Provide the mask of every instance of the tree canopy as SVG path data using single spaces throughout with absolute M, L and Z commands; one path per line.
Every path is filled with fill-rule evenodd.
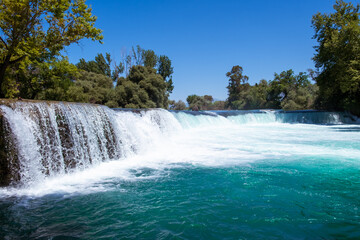
M 92 14 L 92 9 L 85 4 L 85 0 L 1 0 L 0 8 L 0 97 L 18 97 L 38 99 L 77 101 L 104 104 L 111 107 L 151 108 L 155 107 L 168 108 L 169 102 L 172 109 L 183 109 L 187 107 L 183 101 L 176 102 L 167 100 L 174 89 L 173 80 L 174 71 L 170 57 L 163 55 L 158 55 L 151 49 L 145 50 L 138 45 L 127 52 L 122 52 L 121 59 L 117 64 L 109 53 L 98 53 L 93 60 L 86 61 L 82 57 L 76 65 L 70 63 L 61 53 L 64 48 L 85 38 L 101 42 L 103 37 L 100 30 L 94 26 L 96 19 Z M 313 58 L 316 68 L 308 73 L 302 72 L 296 74 L 291 69 L 274 74 L 273 80 L 263 80 L 253 85 L 249 84 L 249 77 L 245 75 L 242 66 L 234 65 L 226 74 L 228 95 L 227 101 L 216 101 L 209 95 L 199 96 L 194 94 L 187 97 L 188 108 L 194 110 L 229 109 L 257 109 L 268 108 L 294 110 L 315 108 L 319 109 L 349 111 L 360 116 L 360 4 L 347 3 L 342 0 L 337 0 L 334 6 L 334 12 L 329 14 L 317 13 L 312 17 L 312 25 L 315 31 L 313 38 L 317 40 L 316 52 Z M 316 85 L 311 83 L 309 76 L 316 81 Z
M 167 56 L 163 55 L 161 55 L 158 59 L 158 72 L 163 78 L 166 81 L 167 85 L 167 91 L 171 94 L 174 88 L 172 79 L 173 69 L 171 61 Z
M 210 95 L 199 96 L 194 94 L 193 95 L 189 95 L 186 100 L 189 106 L 189 109 L 193 111 L 206 110 L 220 110 L 225 109 L 225 102 L 223 101 L 214 101 L 214 98 Z
M 20 0 L 16 1 L 10 0 L 1 0 L 0 6 L 0 97 L 4 97 L 5 93 L 3 89 L 10 86 L 3 86 L 6 73 L 8 67 L 21 61 L 30 61 L 38 58 L 47 59 L 59 54 L 62 49 L 72 43 L 76 43 L 83 38 L 88 38 L 94 40 L 101 41 L 103 37 L 100 29 L 93 26 L 97 18 L 91 14 L 92 9 L 85 4 L 85 0 Z
M 270 108 L 274 109 L 295 110 L 307 109 L 314 108 L 315 100 L 317 96 L 317 86 L 311 83 L 308 79 L 308 75 L 304 72 L 300 72 L 299 74 L 295 74 L 293 70 L 282 71 L 280 74 L 274 73 L 274 80 L 266 81 L 264 79 L 252 86 L 248 82 L 249 78 L 245 75 L 243 75 L 243 68 L 238 65 L 232 67 L 231 71 L 225 74 L 229 78 L 228 91 L 228 98 L 226 102 L 226 107 L 232 109 L 242 109 L 246 110 L 251 109 L 261 109 Z
M 291 68 L 290 70 L 284 71 L 279 74 L 275 73 L 274 78 L 269 84 L 268 92 L 267 97 L 267 107 L 278 109 L 291 110 L 300 110 L 313 108 L 316 96 L 317 87 L 311 84 L 308 79 L 308 75 L 304 72 L 300 72 L 299 74 L 295 74 Z
M 316 67 L 318 71 L 318 75 L 315 79 L 319 88 L 319 99 L 318 104 L 320 108 L 336 110 L 348 110 L 360 116 L 360 23 L 359 14 L 360 4 L 347 3 L 341 0 L 337 0 L 334 6 L 335 13 L 325 14 L 318 13 L 312 17 L 312 25 L 315 31 L 314 38 L 319 43 L 315 47 L 316 53 L 313 59 Z
M 81 58 L 77 64 L 76 63 L 77 68 L 85 71 L 99 74 L 104 75 L 112 79 L 115 85 L 120 76 L 124 71 L 124 66 L 122 62 L 120 62 L 118 66 L 115 62 L 112 67 L 111 65 L 114 61 L 111 57 L 110 53 L 106 53 L 104 58 L 103 53 L 99 53 L 95 58 L 95 60 L 87 61 L 84 60 L 86 59 Z
M 142 100 L 142 104 L 139 104 L 137 108 L 142 107 L 155 108 L 153 107 L 162 108 L 167 108 L 168 102 L 168 96 L 166 93 L 167 87 L 166 83 L 160 74 L 156 74 L 156 70 L 154 69 L 138 65 L 132 67 L 128 76 L 125 81 L 122 85 L 118 86 L 120 88 L 128 82 L 135 84 L 138 89 L 139 93 L 135 91 L 131 94 L 137 96 Z M 119 100 L 119 104 L 125 104 L 120 102 Z
M 229 79 L 229 82 L 227 87 L 228 91 L 228 98 L 226 102 L 227 107 L 231 108 L 232 109 L 241 109 L 244 107 L 244 103 L 242 95 L 249 87 L 248 81 L 249 77 L 245 75 L 243 75 L 243 69 L 241 66 L 237 65 L 232 67 L 231 71 L 226 73 L 226 75 Z
M 72 100 L 79 101 L 89 101 L 93 103 L 105 104 L 110 107 L 133 108 L 168 108 L 168 87 L 167 83 L 164 79 L 158 72 L 156 68 L 158 58 L 153 50 L 144 50 L 139 46 L 132 48 L 131 54 L 124 56 L 123 61 L 118 65 L 110 63 L 115 62 L 107 52 L 105 57 L 100 52 L 95 58 L 95 60 L 86 61 L 82 58 L 76 65 L 80 72 L 80 78 L 74 78 L 75 86 L 70 88 L 75 93 L 74 89 L 77 89 L 78 95 L 70 94 Z M 121 76 L 125 68 L 123 62 L 129 67 L 128 71 L 125 77 Z M 99 86 L 99 81 L 107 82 L 107 85 Z M 112 80 L 114 84 L 108 84 Z M 98 97 L 91 97 L 93 95 Z
M 153 50 L 143 50 L 143 62 L 145 67 L 155 68 L 158 63 L 159 58 L 155 53 Z

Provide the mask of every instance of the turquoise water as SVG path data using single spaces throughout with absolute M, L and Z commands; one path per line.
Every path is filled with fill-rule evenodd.
M 179 126 L 168 128 L 172 131 L 151 134 L 152 140 L 146 143 L 147 147 L 133 155 L 117 161 L 108 162 L 66 175 L 57 176 L 22 188 L 5 188 L 0 191 L 0 239 L 7 239 L 286 239 L 360 239 L 360 126 L 347 124 L 327 125 L 281 123 L 270 116 L 241 119 L 234 116 L 228 118 L 172 113 Z

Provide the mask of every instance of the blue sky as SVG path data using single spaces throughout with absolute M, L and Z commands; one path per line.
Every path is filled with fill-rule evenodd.
M 317 43 L 312 38 L 314 32 L 311 26 L 311 18 L 316 12 L 328 13 L 332 11 L 332 6 L 336 1 L 324 0 L 280 0 L 236 1 L 224 0 L 220 1 L 156 0 L 130 0 L 126 1 L 118 0 L 88 0 L 87 4 L 92 6 L 94 15 L 98 17 L 96 26 L 103 30 L 104 44 L 84 40 L 78 45 L 73 45 L 67 48 L 67 55 L 72 63 L 77 63 L 80 58 L 93 59 L 97 53 L 110 52 L 117 62 L 121 60 L 121 52 L 130 50 L 132 46 L 140 45 L 143 49 L 153 49 L 157 54 L 166 55 L 172 60 L 174 70 L 173 79 L 175 87 L 170 99 L 185 101 L 186 97 L 191 94 L 204 95 L 211 95 L 216 99 L 223 100 L 227 98 L 227 79 L 225 75 L 234 65 L 242 66 L 252 85 L 262 79 L 271 80 L 275 72 L 292 69 L 297 73 L 314 67 L 312 60 L 314 53 L 313 47 Z

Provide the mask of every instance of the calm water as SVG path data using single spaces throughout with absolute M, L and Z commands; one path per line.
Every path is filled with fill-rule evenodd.
M 221 117 L 197 116 L 181 113 L 168 113 L 173 120 L 167 122 L 166 131 L 153 131 L 151 125 L 143 125 L 141 118 L 135 130 L 140 137 L 132 140 L 142 146 L 133 154 L 116 161 L 108 161 L 67 175 L 63 174 L 35 181 L 23 187 L 0 189 L 0 239 L 220 239 L 360 239 L 360 125 L 325 125 L 286 123 L 276 120 L 272 114 Z M 131 113 L 118 113 L 120 118 L 130 117 Z

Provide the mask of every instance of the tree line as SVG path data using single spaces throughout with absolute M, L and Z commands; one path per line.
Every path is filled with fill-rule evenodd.
M 76 65 L 69 63 L 67 58 L 57 58 L 29 63 L 26 67 L 22 68 L 15 64 L 9 68 L 7 77 L 14 81 L 14 85 L 7 86 L 4 90 L 7 97 L 19 97 L 29 99 L 49 100 L 79 102 L 100 104 L 115 108 L 167 108 L 169 95 L 174 87 L 172 81 L 173 68 L 171 64 L 171 60 L 165 55 L 157 56 L 153 50 L 144 50 L 138 45 L 136 55 L 132 54 L 127 55 L 120 64 L 116 64 L 109 53 L 104 54 L 100 53 L 96 55 L 94 60 L 86 61 L 82 58 Z
M 229 83 L 227 87 L 228 91 L 228 97 L 226 101 L 225 106 L 230 109 L 264 109 L 268 108 L 273 109 L 294 110 L 309 109 L 314 109 L 318 93 L 318 89 L 317 85 L 310 82 L 308 74 L 304 72 L 297 73 L 296 75 L 292 69 L 274 74 L 274 79 L 269 81 L 263 80 L 252 86 L 248 83 L 248 76 L 243 74 L 243 68 L 236 64 L 226 75 L 229 79 Z
M 317 42 L 314 58 L 315 70 L 295 74 L 291 69 L 275 74 L 273 80 L 263 80 L 253 85 L 248 84 L 249 77 L 245 75 L 241 66 L 235 64 L 226 75 L 228 79 L 228 98 L 224 101 L 215 101 L 211 95 L 202 96 L 190 95 L 187 99 L 187 105 L 181 101 L 169 101 L 169 96 L 173 89 L 173 67 L 169 58 L 164 55 L 158 55 L 152 50 L 146 50 L 138 46 L 132 48 L 130 53 L 124 55 L 118 63 L 107 53 L 100 53 L 92 60 L 80 59 L 77 64 L 71 64 L 62 52 L 66 47 L 85 38 L 102 43 L 102 31 L 94 26 L 97 17 L 92 14 L 92 9 L 85 4 L 85 0 L 1 0 L 0 8 L 0 97 L 86 102 L 102 104 L 112 107 L 135 108 L 150 108 L 155 107 L 177 109 L 206 110 L 231 109 L 250 109 L 269 108 L 289 110 L 306 109 L 317 109 L 341 111 L 349 111 L 360 116 L 360 5 L 337 0 L 334 6 L 334 12 L 330 14 L 316 13 L 312 19 L 312 26 L 315 32 L 313 37 Z
M 291 69 L 274 74 L 274 79 L 268 81 L 262 80 L 254 85 L 248 83 L 249 77 L 243 73 L 243 69 L 240 65 L 233 66 L 231 70 L 226 73 L 228 80 L 228 97 L 225 102 L 224 109 L 262 109 L 266 108 L 290 110 L 311 109 L 315 109 L 337 111 L 348 111 L 356 115 L 360 116 L 360 20 L 359 16 L 360 4 L 356 4 L 348 3 L 342 0 L 337 0 L 334 6 L 334 13 L 328 14 L 316 13 L 312 19 L 312 26 L 315 31 L 313 38 L 318 42 L 313 59 L 315 63 L 315 70 L 310 70 L 296 74 Z M 205 110 L 213 108 L 205 96 L 193 96 L 187 98 L 190 109 L 198 109 Z M 313 84 L 309 79 L 313 80 Z
M 187 101 L 187 105 L 182 101 L 181 100 L 177 101 L 171 100 L 173 101 L 169 101 L 169 109 L 174 110 L 190 110 L 194 111 L 209 110 L 224 110 L 225 108 L 225 101 L 218 101 L 220 100 L 215 101 L 211 95 L 197 96 L 199 95 L 192 94 L 194 95 L 189 95 L 186 100 Z
M 273 80 L 268 81 L 263 79 L 258 83 L 251 85 L 248 83 L 249 77 L 243 74 L 243 68 L 237 64 L 225 75 L 230 79 L 227 87 L 228 93 L 228 98 L 224 101 L 215 101 L 211 95 L 198 96 L 194 94 L 187 97 L 187 105 L 181 101 L 176 102 L 171 100 L 170 105 L 170 109 L 179 110 L 191 110 L 195 111 L 202 110 L 240 110 L 263 109 L 276 109 L 291 110 L 314 109 L 319 91 L 316 84 L 312 84 L 309 79 L 309 74 L 302 72 L 296 75 L 292 69 L 284 71 L 279 74 L 275 73 Z
M 132 47 L 131 52 L 124 55 L 118 64 L 109 53 L 98 53 L 94 60 L 88 61 L 81 58 L 77 64 L 71 64 L 66 57 L 61 54 L 65 47 L 86 38 L 102 43 L 102 31 L 94 26 L 96 19 L 92 14 L 92 9 L 85 4 L 85 0 L 23 0 L 19 1 L 3 0 L 0 4 L 0 97 L 83 102 L 102 104 L 110 107 L 137 108 L 168 108 L 168 96 L 174 88 L 172 79 L 173 67 L 170 59 L 164 55 L 158 55 L 152 50 L 146 50 L 138 46 Z

